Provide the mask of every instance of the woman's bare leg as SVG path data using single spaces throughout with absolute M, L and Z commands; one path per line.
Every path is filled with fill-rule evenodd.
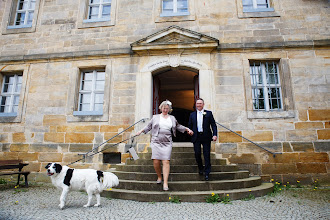
M 153 160 L 153 165 L 158 178 L 157 181 L 161 181 L 162 179 L 161 171 L 160 160 L 154 159 Z
M 168 179 L 170 171 L 170 161 L 168 160 L 162 160 L 163 168 L 163 177 L 164 185 L 163 183 L 164 188 L 168 188 Z

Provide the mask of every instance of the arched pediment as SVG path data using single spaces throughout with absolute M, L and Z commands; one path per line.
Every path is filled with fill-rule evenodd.
M 215 38 L 193 31 L 183 28 L 176 26 L 170 26 L 170 27 L 155 33 L 135 42 L 131 44 L 132 51 L 141 55 L 148 54 L 172 54 L 179 50 L 180 53 L 189 51 L 194 52 L 196 51 L 201 52 L 209 52 L 217 48 L 219 44 L 219 40 Z
M 151 61 L 147 64 L 141 69 L 141 72 L 152 72 L 157 70 L 160 69 L 168 67 L 173 67 L 184 66 L 198 70 L 206 69 L 210 68 L 204 63 L 195 59 L 187 57 L 181 57 L 177 55 L 170 55 L 170 56 L 159 58 L 156 59 Z

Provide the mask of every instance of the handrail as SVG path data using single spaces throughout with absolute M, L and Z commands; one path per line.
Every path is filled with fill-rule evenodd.
M 99 153 L 111 147 L 112 147 L 116 146 L 121 143 L 131 139 L 133 139 L 138 135 L 135 135 L 131 137 L 121 141 L 115 144 L 110 146 L 110 147 L 105 148 L 102 150 L 94 152 L 97 149 L 103 145 L 119 135 L 135 125 L 141 122 L 141 121 L 144 122 L 149 118 L 143 118 L 141 119 L 130 126 L 124 130 L 107 140 L 100 144 L 96 147 L 95 147 L 91 150 L 83 154 L 77 154 L 83 156 L 83 158 L 77 160 L 67 165 L 71 165 L 79 161 L 84 159 L 88 156 L 94 156 L 94 155 Z M 87 155 L 90 153 L 92 153 L 91 155 Z
M 226 127 L 221 124 L 217 122 L 215 123 L 222 127 L 241 137 L 246 140 L 252 143 L 260 148 L 261 148 L 269 153 L 273 154 L 274 159 L 276 156 L 276 154 L 283 154 L 280 152 L 272 152 L 265 148 L 246 138 L 239 134 Z

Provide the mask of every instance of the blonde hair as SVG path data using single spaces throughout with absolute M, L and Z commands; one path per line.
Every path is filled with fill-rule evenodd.
M 159 109 L 162 110 L 162 108 L 166 105 L 168 105 L 170 110 L 169 109 L 169 113 L 172 112 L 172 103 L 168 100 L 163 101 L 159 106 Z

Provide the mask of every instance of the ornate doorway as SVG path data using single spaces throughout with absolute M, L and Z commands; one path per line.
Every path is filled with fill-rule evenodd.
M 158 108 L 160 103 L 166 99 L 171 101 L 173 105 L 173 110 L 171 114 L 176 117 L 177 121 L 184 126 L 188 126 L 189 117 L 190 113 L 194 111 L 194 107 L 195 99 L 199 97 L 199 89 L 198 70 L 190 68 L 184 67 L 170 67 L 157 71 L 153 73 L 153 114 L 161 113 Z M 173 138 L 173 142 L 189 142 L 191 137 L 186 134 L 179 133 L 177 133 L 177 137 Z

